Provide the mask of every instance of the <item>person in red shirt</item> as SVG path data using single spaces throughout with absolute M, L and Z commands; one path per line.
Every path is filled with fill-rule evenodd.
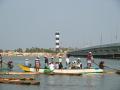
M 91 68 L 93 60 L 93 57 L 92 52 L 89 52 L 87 56 L 87 68 Z

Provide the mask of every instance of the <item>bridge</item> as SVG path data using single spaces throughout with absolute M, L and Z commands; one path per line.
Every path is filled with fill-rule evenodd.
M 111 43 L 113 44 L 108 44 L 95 46 L 84 48 L 78 50 L 72 51 L 70 51 L 66 54 L 69 56 L 77 56 L 75 57 L 79 56 L 82 57 L 86 57 L 86 56 L 88 52 L 92 52 L 93 56 L 96 58 L 107 58 L 116 59 L 120 59 L 120 43 Z

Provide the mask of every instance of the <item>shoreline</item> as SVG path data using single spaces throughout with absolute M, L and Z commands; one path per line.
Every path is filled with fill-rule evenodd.
M 10 53 L 2 52 L 4 53 L 0 53 L 2 56 L 28 56 L 32 57 L 37 56 L 35 57 L 39 56 L 38 57 L 42 56 L 53 57 L 59 57 L 60 56 L 65 57 L 66 55 L 66 53 L 47 53 L 43 52 L 37 53 L 26 53 L 22 52 L 24 53 L 12 52 L 8 52 Z

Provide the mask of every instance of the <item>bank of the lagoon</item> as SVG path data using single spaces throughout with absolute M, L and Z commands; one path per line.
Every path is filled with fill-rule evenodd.
M 19 85 L 5 84 L 0 84 L 0 90 L 10 90 L 8 89 L 15 90 L 46 90 L 120 90 L 120 75 L 113 73 L 103 73 L 99 74 L 87 74 L 80 76 L 74 76 L 58 75 L 43 75 L 45 74 L 35 75 L 35 76 L 38 81 L 40 81 L 41 84 L 38 86 Z M 18 64 L 23 64 L 26 58 L 28 58 L 32 64 L 33 65 L 34 65 L 34 61 L 35 57 L 29 57 L 25 56 L 27 57 L 4 57 L 4 61 L 6 62 L 10 60 L 11 59 L 14 63 L 14 71 L 22 71 L 18 66 Z M 120 69 L 120 60 L 108 59 L 101 59 L 104 60 L 106 65 L 111 66 L 109 67 Z M 81 58 L 84 68 L 86 64 L 86 58 Z M 44 58 L 42 57 L 40 57 L 40 60 L 42 64 L 42 67 L 44 67 Z M 95 62 L 97 63 L 102 60 L 100 59 L 95 59 Z M 71 57 L 70 60 L 74 60 L 77 58 Z M 15 77 L 19 77 L 19 75 L 12 75 Z M 65 60 L 62 61 L 65 63 Z M 30 76 L 32 75 L 27 75 Z M 3 76 L 6 77 L 8 76 Z
M 18 56 L 22 56 L 26 57 L 24 56 L 28 57 L 26 56 L 31 57 L 40 56 L 38 57 L 42 56 L 53 57 L 59 57 L 60 56 L 65 57 L 67 52 L 61 53 L 52 53 L 42 52 L 36 53 L 38 52 L 28 53 L 25 52 L 21 53 L 17 52 L 13 52 L 9 51 L 11 52 L 6 52 L 0 53 L 2 56 L 7 56 L 11 57 L 15 56 L 13 57 Z

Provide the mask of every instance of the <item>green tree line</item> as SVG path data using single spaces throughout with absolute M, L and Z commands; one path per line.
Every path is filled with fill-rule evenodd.
M 0 53 L 4 52 L 8 52 L 11 51 L 23 53 L 23 52 L 30 53 L 37 53 L 41 52 L 54 53 L 58 53 L 53 49 L 51 48 L 47 49 L 41 48 L 34 47 L 30 48 L 26 48 L 26 49 L 19 48 L 12 50 L 4 50 L 0 49 Z M 63 52 L 68 50 L 68 48 L 61 48 L 60 50 Z

